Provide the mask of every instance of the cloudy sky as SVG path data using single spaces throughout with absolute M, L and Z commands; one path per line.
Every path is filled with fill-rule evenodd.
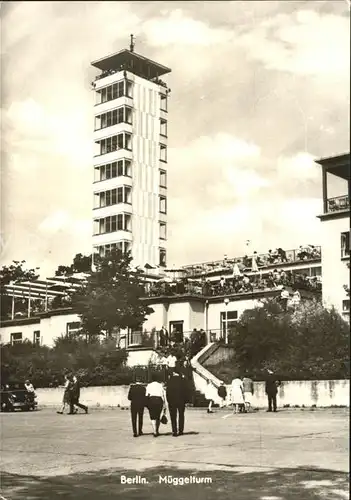
M 316 217 L 321 211 L 321 174 L 313 159 L 349 151 L 349 18 L 350 8 L 348 0 L 335 1 L 135 2 L 6 2 L 1 5 L 2 177 L 2 260 L 25 259 L 30 265 L 41 266 L 43 276 L 50 273 L 60 264 L 69 264 L 76 252 L 90 253 L 91 244 L 93 96 L 90 85 L 97 72 L 89 63 L 128 46 L 130 32 L 135 34 L 137 52 L 172 68 L 172 73 L 165 78 L 172 90 L 169 106 L 168 263 L 178 265 L 239 255 L 246 250 L 246 241 L 250 239 L 252 248 L 260 252 L 279 246 L 289 249 L 304 243 L 318 244 L 320 240 L 320 222 Z M 333 195 L 343 194 L 342 188 L 335 183 Z

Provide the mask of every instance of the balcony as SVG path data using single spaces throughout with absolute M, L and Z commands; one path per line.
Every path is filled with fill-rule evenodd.
M 347 195 L 336 197 L 327 199 L 327 213 L 332 213 L 342 211 L 349 210 L 350 206 L 350 201 L 348 195 Z

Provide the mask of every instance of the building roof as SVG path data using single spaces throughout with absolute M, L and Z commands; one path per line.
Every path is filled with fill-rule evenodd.
M 348 180 L 350 179 L 350 153 L 345 153 L 340 155 L 322 158 L 315 161 L 320 165 L 325 168 L 329 172 L 341 178 Z
M 122 66 L 125 69 L 137 74 L 141 73 L 149 78 L 155 78 L 171 72 L 171 69 L 136 53 L 126 49 L 124 49 L 116 53 L 92 62 L 91 65 L 103 71 L 114 70 L 120 70 Z

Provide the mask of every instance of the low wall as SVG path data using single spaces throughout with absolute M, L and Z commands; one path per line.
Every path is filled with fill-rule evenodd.
M 120 386 L 91 387 L 81 388 L 80 395 L 80 401 L 90 407 L 107 407 L 130 406 L 127 397 L 129 386 L 122 385 Z M 38 398 L 38 406 L 58 407 L 62 404 L 63 394 L 64 392 L 63 388 L 43 388 L 35 390 Z
M 291 408 L 295 405 L 309 407 L 315 405 L 319 407 L 342 406 L 349 406 L 349 380 L 336 380 L 334 381 L 294 381 L 284 382 L 279 389 L 278 396 L 278 406 L 290 405 Z M 128 386 L 107 386 L 105 387 L 90 387 L 81 389 L 81 401 L 91 407 L 108 407 L 129 406 L 129 402 L 127 398 L 128 390 Z M 39 406 L 46 406 L 59 407 L 62 401 L 63 395 L 63 389 L 53 388 L 45 388 L 36 390 Z M 252 403 L 254 407 L 263 408 L 267 406 L 267 399 L 265 393 L 265 386 L 264 382 L 254 382 L 254 394 Z M 202 377 L 194 373 L 194 380 L 196 388 L 204 393 L 206 386 Z M 218 397 L 214 389 L 213 394 L 214 401 L 218 403 Z M 228 386 L 228 404 L 230 401 L 230 386 Z
M 282 383 L 278 390 L 278 406 L 283 407 L 284 405 L 295 406 L 300 406 L 310 407 L 314 405 L 318 407 L 345 406 L 349 407 L 350 396 L 349 395 L 349 380 L 332 380 L 330 381 L 287 381 Z M 254 394 L 252 400 L 253 407 L 262 408 L 267 406 L 267 397 L 265 393 L 265 382 L 254 382 Z M 230 386 L 227 386 L 228 394 L 228 400 L 230 400 Z
M 219 364 L 232 358 L 235 352 L 234 348 L 229 346 L 218 344 L 216 344 L 216 349 L 214 349 L 212 353 L 210 353 L 209 357 L 202 361 L 202 365 L 206 367 L 214 366 Z

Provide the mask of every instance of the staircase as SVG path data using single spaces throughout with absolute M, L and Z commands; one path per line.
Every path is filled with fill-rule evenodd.
M 191 363 L 193 370 L 193 377 L 195 389 L 193 406 L 206 407 L 208 403 L 204 395 L 207 389 L 208 382 L 211 382 L 212 399 L 216 405 L 221 401 L 217 393 L 218 388 L 222 382 L 201 364 L 218 349 L 218 344 L 214 343 L 209 343 L 196 355 L 192 358 Z

